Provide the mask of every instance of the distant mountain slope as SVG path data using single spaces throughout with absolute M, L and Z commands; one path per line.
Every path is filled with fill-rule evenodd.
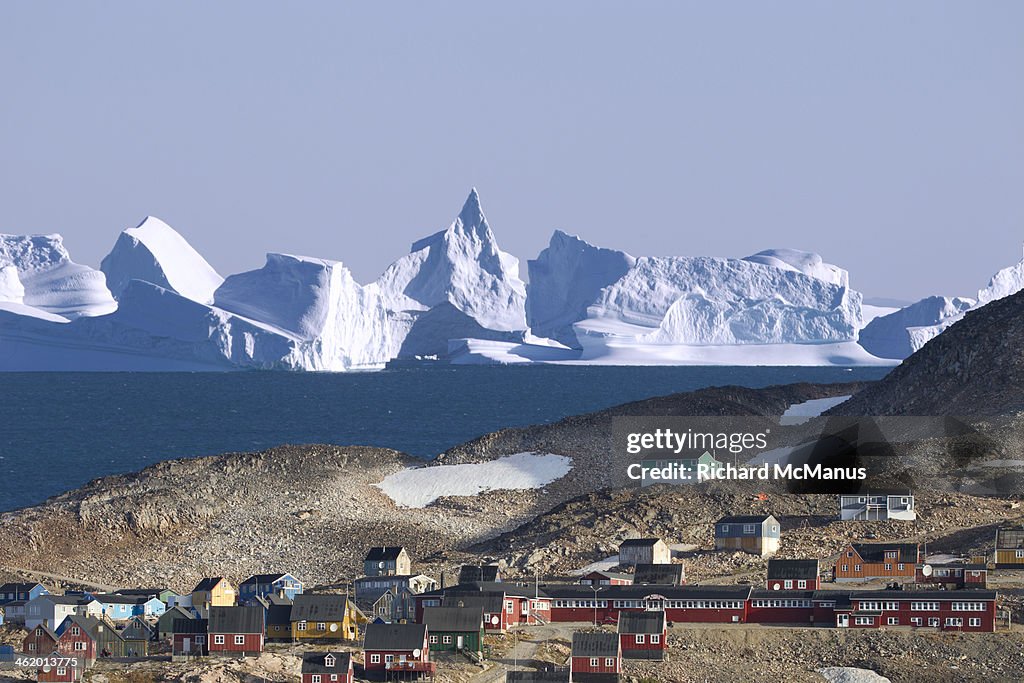
M 1024 410 L 1024 292 L 1020 292 L 966 313 L 961 320 L 930 341 L 879 382 L 872 384 L 828 413 L 836 415 L 941 415 L 982 416 L 1016 414 Z

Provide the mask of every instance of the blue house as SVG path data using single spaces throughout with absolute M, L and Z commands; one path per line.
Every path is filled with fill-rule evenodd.
M 239 604 L 250 604 L 257 598 L 266 598 L 271 595 L 282 596 L 292 600 L 299 594 L 303 592 L 303 583 L 290 574 L 262 574 L 252 576 L 239 585 Z
M 10 602 L 21 601 L 27 602 L 41 595 L 49 594 L 49 592 L 45 587 L 38 583 L 4 583 L 0 588 L 0 606 Z
M 112 620 L 117 621 L 128 620 L 136 616 L 161 616 L 167 607 L 159 598 L 151 596 L 130 596 L 115 594 L 96 594 L 91 596 L 99 603 L 102 614 Z
M 779 521 L 771 514 L 760 514 L 758 515 L 734 515 L 721 518 L 716 522 L 714 532 L 716 550 L 738 550 L 762 556 L 772 555 L 778 551 L 781 537 Z

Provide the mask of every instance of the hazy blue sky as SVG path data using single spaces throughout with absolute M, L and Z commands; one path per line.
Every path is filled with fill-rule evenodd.
M 503 249 L 525 260 L 539 253 L 556 227 L 637 255 L 746 255 L 764 248 L 786 246 L 816 251 L 851 271 L 851 284 L 869 295 L 913 298 L 935 293 L 972 295 L 996 269 L 1019 261 L 1024 233 L 1024 2 L 947 2 L 364 3 L 76 3 L 2 2 L 0 11 L 0 232 L 62 232 L 75 259 L 96 266 L 122 229 L 153 213 L 177 228 L 224 274 L 261 266 L 266 250 L 342 259 L 363 282 L 373 278 L 414 240 L 447 225 L 474 184 Z

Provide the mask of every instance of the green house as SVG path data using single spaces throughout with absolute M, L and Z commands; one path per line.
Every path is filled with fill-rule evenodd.
M 482 608 L 458 607 L 426 607 L 423 614 L 423 621 L 427 626 L 429 637 L 429 647 L 431 651 L 463 651 L 474 652 L 478 654 L 482 652 L 484 629 Z

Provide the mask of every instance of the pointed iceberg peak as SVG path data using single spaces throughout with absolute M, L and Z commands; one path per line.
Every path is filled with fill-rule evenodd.
M 481 204 L 479 194 L 475 186 L 471 190 L 455 222 L 453 223 L 452 228 L 457 231 L 472 232 L 476 233 L 482 237 L 489 229 Z
M 165 222 L 153 216 L 147 216 L 135 227 L 124 230 L 118 238 L 112 251 L 102 260 L 101 269 L 107 277 L 108 287 L 117 299 L 126 288 L 131 280 L 143 280 L 177 293 L 198 303 L 210 303 L 213 299 L 213 293 L 224 280 L 197 251 L 176 231 Z

